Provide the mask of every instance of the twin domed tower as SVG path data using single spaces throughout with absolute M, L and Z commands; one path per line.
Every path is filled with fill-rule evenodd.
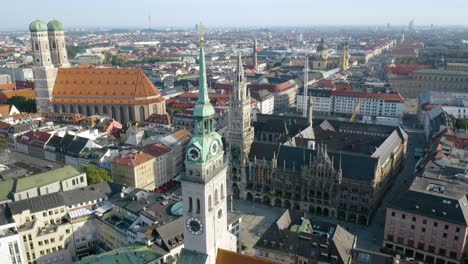
M 51 102 L 52 94 L 57 72 L 57 68 L 69 67 L 63 24 L 56 20 L 52 20 L 47 24 L 39 20 L 31 22 L 29 28 L 31 35 L 31 41 L 34 64 L 33 70 L 35 83 L 35 94 L 38 113 L 46 113 L 51 112 Z

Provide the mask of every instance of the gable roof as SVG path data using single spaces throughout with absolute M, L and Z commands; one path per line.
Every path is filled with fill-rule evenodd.
M 86 68 L 59 68 L 55 83 L 52 102 L 57 103 L 82 103 L 105 104 L 132 104 L 136 103 L 140 104 L 147 103 L 160 102 L 161 100 L 159 91 L 147 77 L 141 69 L 108 69 Z

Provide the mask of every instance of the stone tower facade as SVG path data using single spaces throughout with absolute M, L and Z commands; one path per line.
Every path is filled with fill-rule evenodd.
M 184 212 L 183 216 L 185 221 L 184 238 L 184 251 L 192 251 L 205 256 L 204 263 L 215 264 L 216 260 L 217 249 L 220 248 L 232 251 L 236 251 L 236 237 L 227 230 L 227 200 L 226 175 L 227 166 L 224 157 L 223 145 L 221 137 L 215 130 L 215 111 L 209 100 L 205 67 L 203 41 L 201 37 L 200 46 L 200 60 L 199 97 L 194 110 L 195 123 L 194 128 L 194 134 L 188 145 L 185 162 L 186 172 L 181 178 L 184 207 Z
M 228 181 L 230 189 L 230 193 L 237 199 L 241 198 L 245 199 L 246 174 L 248 166 L 248 157 L 251 146 L 254 140 L 254 130 L 251 124 L 251 101 L 250 94 L 247 90 L 247 84 L 242 63 L 241 53 L 239 53 L 237 64 L 236 76 L 234 82 L 233 89 L 231 95 L 229 108 L 228 141 L 228 146 L 229 176 Z
M 35 89 L 35 96 L 38 113 L 47 113 L 52 111 L 51 102 L 52 94 L 57 71 L 53 64 L 50 50 L 47 25 L 38 19 L 30 24 L 31 42 L 34 62 L 33 66 L 33 70 Z
M 348 43 L 345 43 L 343 47 L 342 53 L 340 57 L 340 69 L 343 70 L 348 70 L 349 68 L 349 60 L 350 58 L 349 47 Z
M 62 23 L 56 20 L 52 20 L 47 24 L 48 32 L 49 43 L 52 60 L 52 62 L 56 68 L 68 68 L 69 64 L 66 47 L 65 37 L 64 32 L 64 28 Z

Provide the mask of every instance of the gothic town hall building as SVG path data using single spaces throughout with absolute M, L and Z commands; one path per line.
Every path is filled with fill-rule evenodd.
M 336 121 L 312 119 L 310 103 L 307 118 L 275 115 L 257 115 L 256 122 L 251 122 L 249 105 L 250 99 L 241 63 L 239 63 L 230 102 L 229 129 L 226 137 L 229 158 L 228 183 L 229 190 L 235 198 L 248 200 L 257 203 L 309 212 L 314 214 L 367 225 L 385 193 L 403 166 L 407 147 L 407 134 L 399 127 L 395 127 Z

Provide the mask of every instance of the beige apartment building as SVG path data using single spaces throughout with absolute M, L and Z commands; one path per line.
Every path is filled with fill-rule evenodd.
M 143 152 L 137 153 L 131 153 L 114 160 L 111 166 L 111 174 L 114 181 L 116 183 L 131 187 L 139 188 L 147 190 L 154 190 L 156 186 L 155 183 L 155 172 L 154 161 L 155 157 L 150 155 Z

